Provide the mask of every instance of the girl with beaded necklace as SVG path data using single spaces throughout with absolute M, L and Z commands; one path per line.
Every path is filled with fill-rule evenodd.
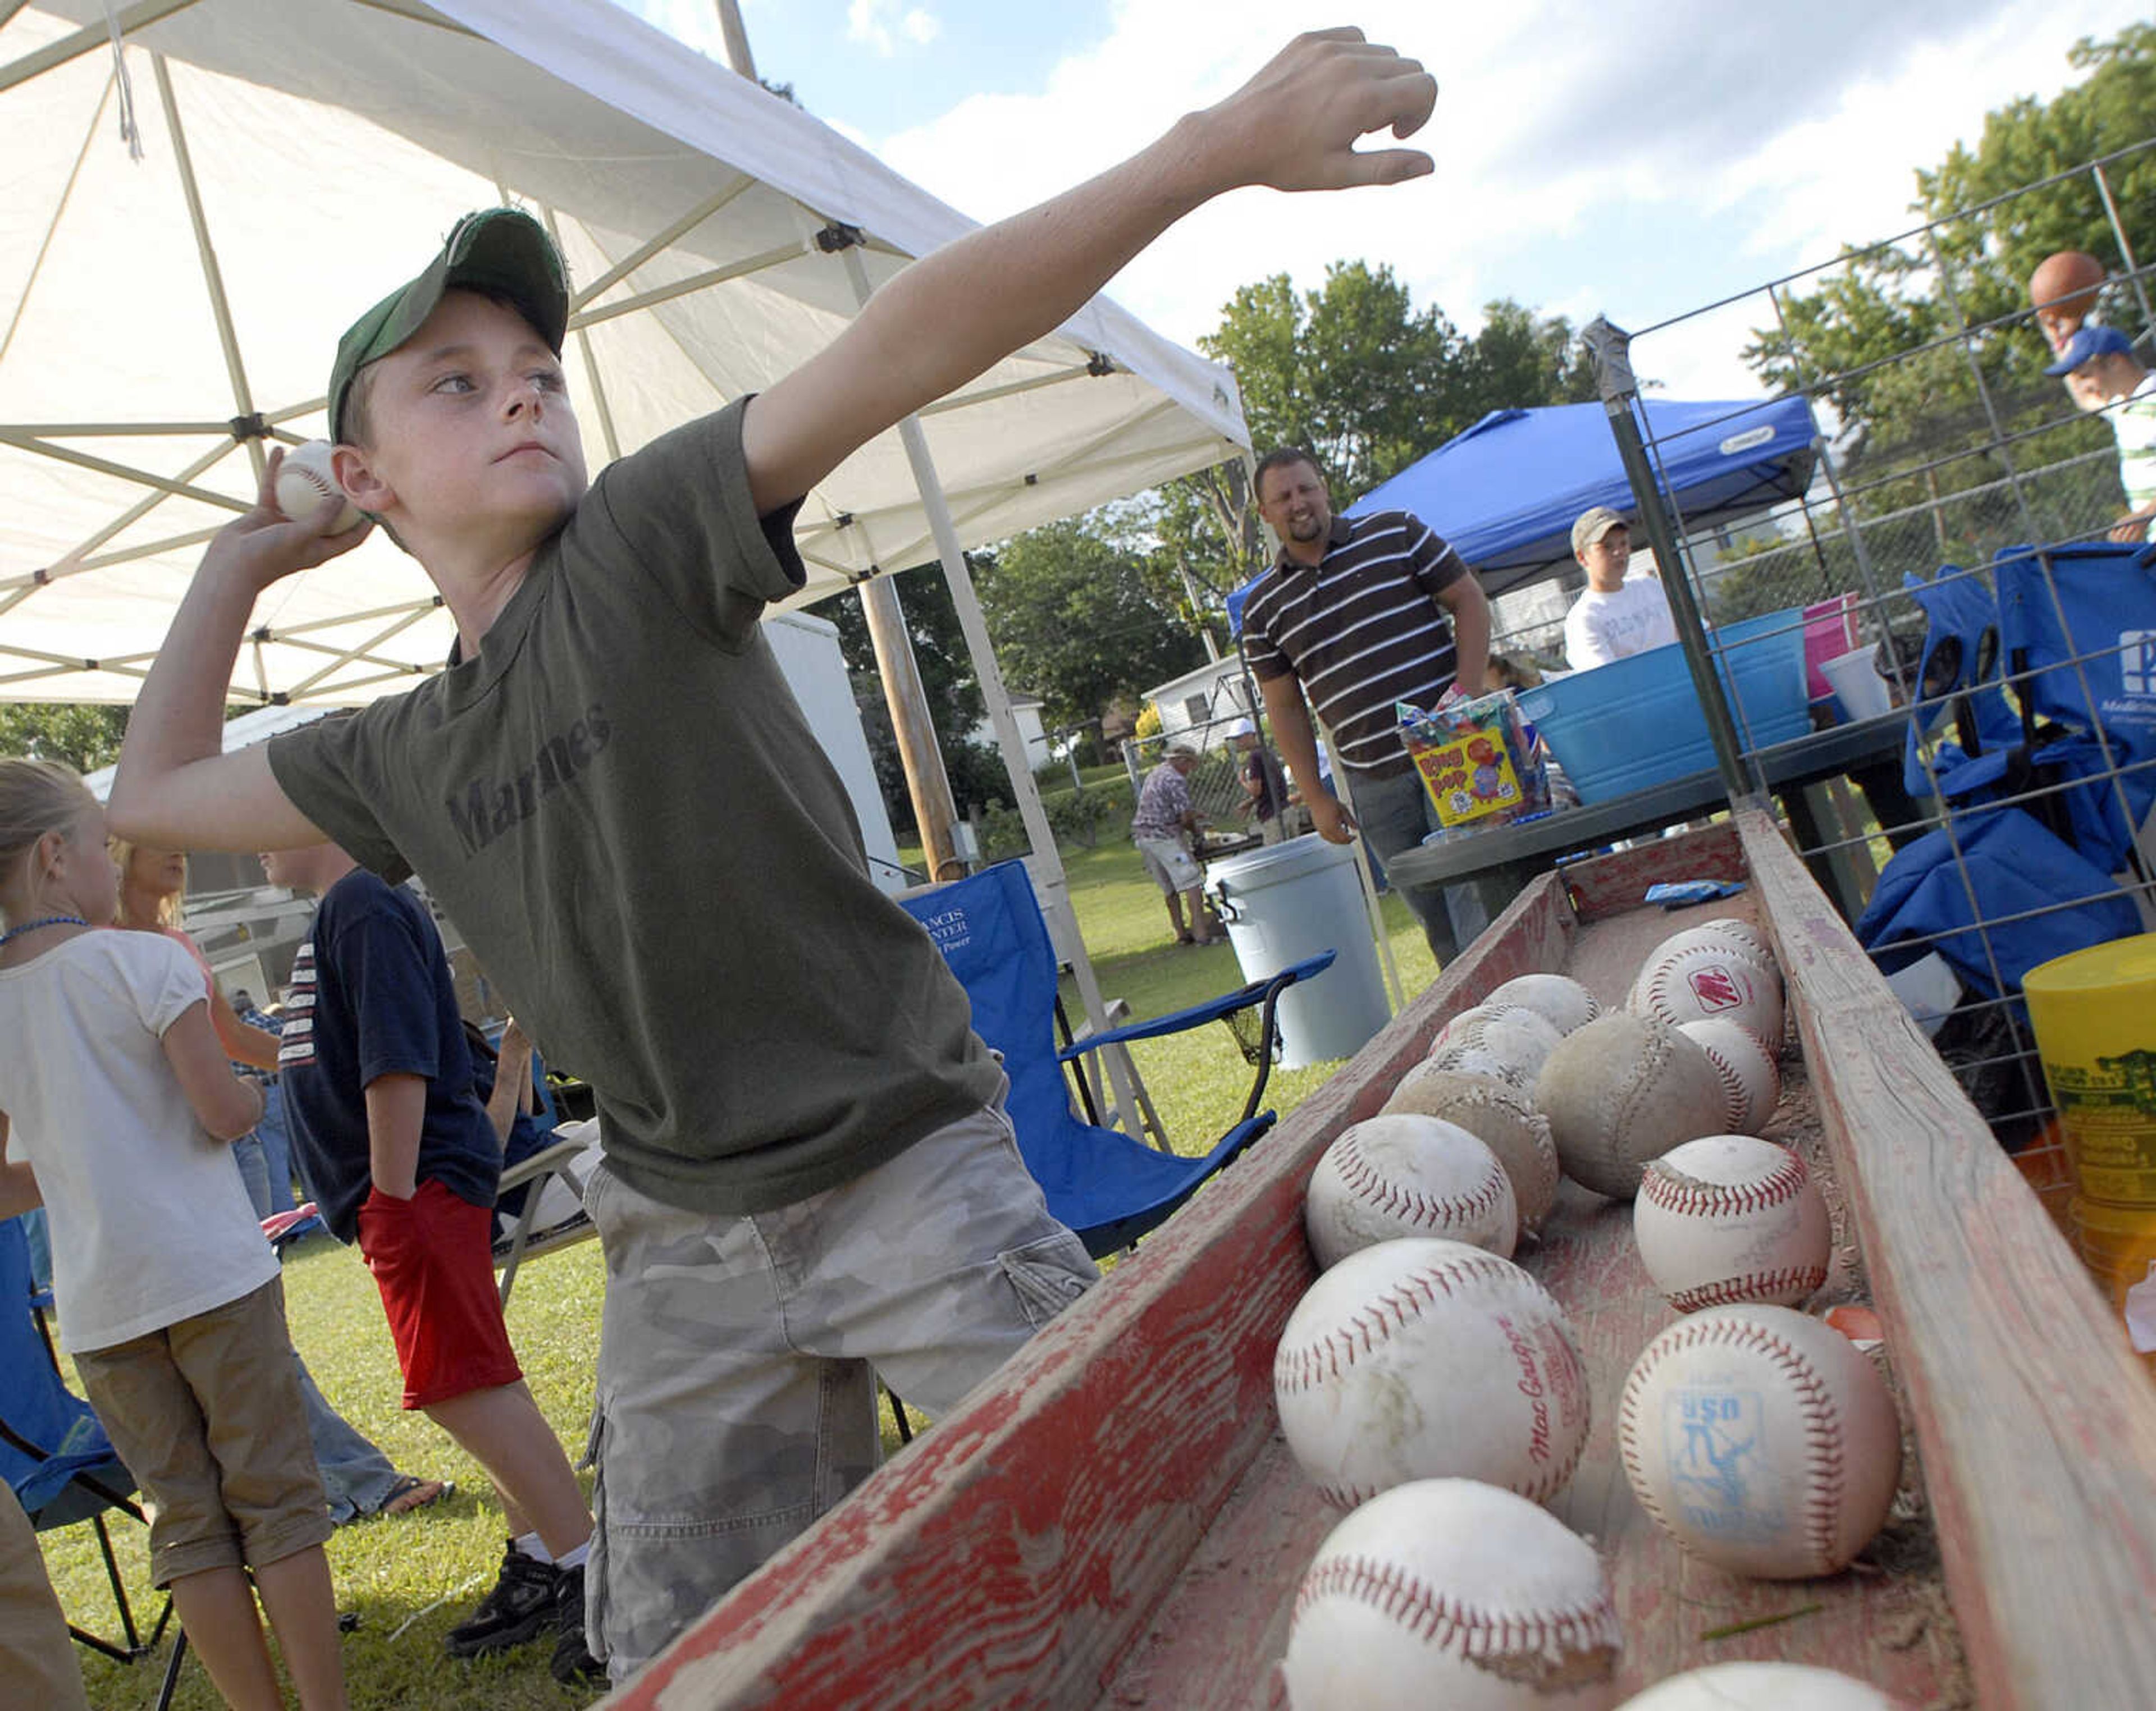
M 303 1706 L 339 1711 L 346 1705 L 331 1577 L 322 1545 L 331 1528 L 305 1427 L 284 1314 L 279 1270 L 228 1150 L 259 1118 L 259 1094 L 233 1074 L 210 1021 L 199 971 L 180 947 L 161 935 L 96 930 L 112 919 L 116 892 L 100 807 L 72 770 L 48 762 L 0 759 L 0 1217 L 43 1202 L 50 1212 L 62 1341 L 110 1440 L 150 1500 L 151 1566 L 228 1704 L 264 1708 L 283 1703 L 245 1570 L 253 1576 Z

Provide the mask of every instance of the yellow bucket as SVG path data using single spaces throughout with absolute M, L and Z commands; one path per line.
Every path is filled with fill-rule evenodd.
M 2156 1212 L 2156 935 L 2142 935 L 2072 953 L 2029 971 L 2023 986 L 2052 1099 L 2060 1116 L 2080 1194 L 2087 1201 Z
M 2124 1314 L 2127 1291 L 2148 1281 L 2156 1262 L 2156 1212 L 2143 1212 L 2095 1203 L 2077 1196 L 2071 1203 L 2070 1215 L 2081 1257 L 2116 1312 Z M 2143 1351 L 2143 1357 L 2156 1370 L 2156 1351 Z

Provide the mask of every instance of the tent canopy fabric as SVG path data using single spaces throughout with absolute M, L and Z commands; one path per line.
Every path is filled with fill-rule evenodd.
M 591 468 L 783 376 L 841 331 L 870 289 L 972 225 L 823 124 L 602 0 L 140 0 L 116 9 L 126 44 L 120 76 L 100 0 L 39 0 L 0 12 L 0 698 L 131 700 L 208 535 L 251 501 L 264 430 L 290 444 L 325 432 L 321 397 L 336 336 L 363 309 L 418 270 L 462 212 L 505 200 L 528 207 L 557 231 L 577 291 L 566 357 Z M 1235 456 L 1248 443 L 1233 379 L 1097 298 L 1058 330 L 921 413 L 923 431 L 963 546 L 981 544 Z M 446 657 L 451 628 L 419 568 L 382 538 L 268 593 L 234 683 L 234 699 L 353 703 L 408 684 Z M 794 605 L 937 556 L 918 485 L 895 432 L 860 449 L 808 498 L 798 534 L 812 579 Z M 121 140 L 121 108 L 131 105 L 142 158 Z
M 1635 504 L 1603 405 L 1583 403 L 1494 412 L 1346 507 L 1351 516 L 1387 509 L 1410 511 L 1431 525 L 1460 552 L 1491 595 L 1535 581 L 1573 565 L 1568 532 L 1574 520 L 1591 507 L 1605 505 L 1632 516 Z M 1807 401 L 1794 397 L 1761 404 L 1645 400 L 1642 436 L 1686 531 L 1729 522 L 1801 494 L 1811 478 L 1815 429 Z

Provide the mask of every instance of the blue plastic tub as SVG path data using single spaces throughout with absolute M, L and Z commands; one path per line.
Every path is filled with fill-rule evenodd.
M 1681 648 L 1672 643 L 1546 683 L 1519 694 L 1520 710 L 1546 741 L 1584 804 L 1600 802 L 1716 766 L 1713 748 Z M 1810 734 L 1803 608 L 1790 608 L 1717 628 L 1710 633 L 1717 669 L 1743 745 L 1753 750 Z

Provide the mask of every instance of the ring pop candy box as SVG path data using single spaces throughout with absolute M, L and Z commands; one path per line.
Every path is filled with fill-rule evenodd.
M 1402 738 L 1446 832 L 1480 830 L 1549 809 L 1551 803 L 1546 769 L 1517 710 L 1514 692 L 1507 688 L 1476 699 L 1448 701 L 1429 713 L 1404 703 L 1395 704 Z

